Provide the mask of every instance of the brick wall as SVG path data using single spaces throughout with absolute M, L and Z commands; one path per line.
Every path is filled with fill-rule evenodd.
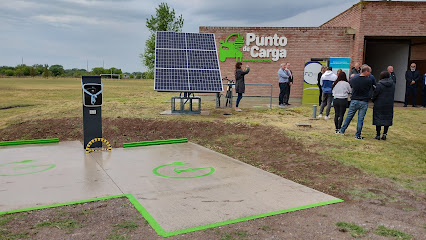
M 293 70 L 295 82 L 292 88 L 291 97 L 301 98 L 303 89 L 303 77 L 304 63 L 312 58 L 351 57 L 352 66 L 355 62 L 363 63 L 365 37 L 385 37 L 409 39 L 413 36 L 412 43 L 417 43 L 411 47 L 411 60 L 426 60 L 425 50 L 426 28 L 425 22 L 426 2 L 404 2 L 364 1 L 356 4 L 347 10 L 325 23 L 320 27 L 303 28 L 273 27 L 200 27 L 199 32 L 204 33 L 215 33 L 217 48 L 220 40 L 224 40 L 231 34 L 237 32 L 245 37 L 247 33 L 254 33 L 260 36 L 272 36 L 276 34 L 287 37 L 289 43 L 283 48 L 287 50 L 287 57 L 276 62 L 266 63 L 259 63 L 243 62 L 244 65 L 248 64 L 251 68 L 251 72 L 246 78 L 246 83 L 271 83 L 274 87 L 274 97 L 277 97 L 279 93 L 277 72 L 282 62 L 290 62 Z M 225 62 L 220 63 L 222 75 L 234 80 L 235 59 L 228 58 Z M 268 88 L 254 90 L 253 87 L 247 86 L 247 94 L 268 94 Z M 348 35 L 344 33 L 347 27 L 355 29 L 355 35 Z M 251 59 L 249 52 L 243 52 L 243 59 Z
M 302 98 L 303 85 L 304 63 L 312 58 L 349 57 L 350 49 L 350 44 L 352 36 L 344 34 L 345 28 L 336 27 L 316 28 L 292 28 L 270 27 L 200 27 L 199 31 L 202 33 L 214 33 L 216 38 L 216 43 L 218 50 L 220 45 L 219 40 L 225 40 L 231 33 L 240 33 L 245 39 L 247 33 L 253 33 L 259 36 L 274 36 L 275 33 L 280 37 L 285 36 L 288 41 L 286 47 L 278 47 L 270 46 L 262 48 L 286 49 L 287 53 L 287 57 L 279 60 L 266 63 L 243 62 L 243 66 L 249 65 L 251 69 L 250 73 L 245 77 L 246 83 L 264 83 L 273 84 L 273 96 L 277 97 L 279 93 L 278 81 L 278 77 L 277 73 L 281 63 L 290 62 L 292 71 L 294 76 L 294 84 L 291 90 L 291 97 L 298 98 Z M 234 73 L 236 60 L 233 58 L 227 58 L 225 62 L 220 62 L 222 77 L 227 77 L 231 79 L 235 79 Z M 270 89 L 266 87 L 257 87 L 247 86 L 246 94 L 266 95 L 270 93 Z M 249 52 L 243 52 L 243 59 L 252 59 Z
M 425 36 L 426 32 L 426 18 L 424 14 L 426 13 L 426 2 L 422 2 L 374 1 L 360 2 L 354 5 L 349 9 L 323 24 L 322 27 L 350 27 L 356 29 L 356 33 L 351 52 L 351 57 L 352 63 L 357 62 L 362 62 L 364 49 L 364 37 L 378 36 L 382 37 L 386 36 L 399 37 L 410 37 Z M 419 57 L 419 53 L 413 49 L 414 56 Z M 416 46 L 415 48 L 420 48 Z
M 418 39 L 416 39 L 412 40 L 411 53 L 411 57 L 409 58 L 413 61 L 418 60 L 426 60 L 426 37 Z

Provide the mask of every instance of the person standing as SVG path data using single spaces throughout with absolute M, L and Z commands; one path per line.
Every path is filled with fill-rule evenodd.
M 355 114 L 358 110 L 358 115 L 357 130 L 355 136 L 355 138 L 360 140 L 364 138 L 361 135 L 363 124 L 364 118 L 366 114 L 368 107 L 368 102 L 370 98 L 370 91 L 372 87 L 373 83 L 372 79 L 369 77 L 371 73 L 371 68 L 366 64 L 361 66 L 361 73 L 359 76 L 355 76 L 350 80 L 350 84 L 352 88 L 351 102 L 349 108 L 347 116 L 343 125 L 338 133 L 344 134 Z
M 392 126 L 393 117 L 394 99 L 395 85 L 394 81 L 388 71 L 383 71 L 380 75 L 379 81 L 377 84 L 373 94 L 372 101 L 374 102 L 373 111 L 373 123 L 376 127 L 376 135 L 375 139 L 380 140 L 386 140 L 389 126 Z M 382 137 L 380 138 L 381 126 L 384 126 L 384 131 Z
M 333 100 L 332 93 L 332 86 L 337 77 L 332 71 L 332 67 L 328 67 L 326 72 L 322 75 L 320 85 L 321 83 L 323 93 L 323 97 L 318 118 L 321 118 L 325 105 L 327 105 L 325 118 L 326 120 L 330 119 L 329 115 L 332 101 Z
M 290 64 L 288 61 L 286 64 L 286 68 L 287 72 L 289 75 L 289 82 L 287 87 L 286 92 L 283 99 L 283 103 L 286 105 L 292 105 L 290 104 L 289 103 L 289 99 L 292 83 L 293 85 L 293 78 L 292 71 L 290 69 Z
M 393 65 L 392 67 L 391 65 L 387 67 L 387 70 L 390 75 L 390 77 L 393 81 L 395 85 L 396 83 L 396 74 L 395 76 Z
M 242 64 L 241 62 L 237 62 L 235 66 L 236 67 L 235 74 L 236 83 L 235 86 L 235 90 L 238 95 L 236 102 L 236 106 L 235 110 L 238 111 L 243 111 L 239 108 L 239 104 L 243 96 L 243 94 L 245 91 L 245 83 L 244 76 L 249 73 L 250 69 L 248 65 L 247 65 L 245 70 L 242 70 L 241 68 Z
M 320 92 L 319 97 L 319 106 L 321 106 L 322 100 L 322 93 L 321 80 L 320 82 L 322 75 L 326 71 L 327 67 L 322 65 L 321 70 L 318 74 L 317 79 L 317 85 L 319 89 Z
M 332 87 L 332 91 L 334 99 L 333 106 L 335 110 L 335 116 L 334 120 L 335 124 L 335 133 L 337 134 L 341 128 L 344 116 L 348 103 L 348 96 L 351 91 L 350 85 L 347 80 L 346 74 L 345 72 L 341 72 L 338 76 L 337 80 L 333 83 Z
M 352 66 L 352 68 L 349 75 L 351 76 L 353 74 L 358 75 L 356 74 L 360 74 L 361 68 L 360 70 L 360 65 L 357 61 L 354 66 L 353 68 Z
M 289 79 L 290 75 L 286 69 L 286 63 L 282 63 L 280 68 L 278 71 L 279 85 L 280 89 L 279 100 L 279 105 L 280 107 L 284 107 L 286 106 L 284 103 L 284 97 L 286 93 L 287 89 L 287 88 L 289 85 Z
M 411 94 L 412 96 L 412 106 L 416 108 L 416 100 L 417 86 L 418 82 L 420 79 L 420 72 L 416 69 L 416 65 L 415 63 L 411 63 L 410 68 L 411 69 L 407 70 L 405 75 L 406 81 L 406 89 L 404 107 L 407 107 L 408 103 L 408 99 Z

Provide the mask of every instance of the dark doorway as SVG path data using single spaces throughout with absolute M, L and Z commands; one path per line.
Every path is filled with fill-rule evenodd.
M 397 81 L 395 88 L 395 101 L 403 102 L 405 99 L 405 73 L 409 64 L 410 42 L 409 40 L 390 40 L 372 39 L 370 40 L 366 40 L 365 59 L 365 63 L 369 65 L 372 69 L 372 74 L 377 78 L 377 81 L 381 71 L 386 71 L 388 66 L 391 65 L 393 66 Z

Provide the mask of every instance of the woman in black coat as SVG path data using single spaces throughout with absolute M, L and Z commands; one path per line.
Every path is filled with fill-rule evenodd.
M 235 76 L 236 82 L 235 86 L 235 90 L 238 95 L 236 102 L 236 111 L 242 111 L 242 110 L 238 108 L 240 100 L 241 100 L 244 92 L 245 92 L 245 88 L 244 75 L 248 74 L 250 70 L 249 66 L 246 66 L 246 70 L 244 72 L 241 68 L 242 63 L 241 62 L 237 62 L 236 65 Z
M 380 140 L 386 140 L 387 134 L 389 128 L 392 124 L 393 118 L 394 96 L 395 89 L 395 85 L 393 81 L 390 77 L 390 75 L 387 71 L 383 71 L 380 75 L 380 79 L 375 88 L 373 95 L 373 100 L 374 104 L 373 111 L 373 123 L 376 127 L 376 131 L 377 133 L 375 139 Z M 383 134 L 381 138 L 380 137 L 381 126 L 384 126 L 384 130 Z

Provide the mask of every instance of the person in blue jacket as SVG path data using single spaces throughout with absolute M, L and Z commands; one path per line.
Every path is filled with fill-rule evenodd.
M 323 97 L 318 118 L 321 118 L 325 105 L 327 105 L 325 118 L 326 120 L 330 119 L 329 115 L 332 101 L 333 100 L 332 91 L 332 86 L 334 82 L 337 78 L 337 75 L 332 72 L 332 67 L 328 67 L 326 72 L 321 76 L 320 83 L 323 93 Z

